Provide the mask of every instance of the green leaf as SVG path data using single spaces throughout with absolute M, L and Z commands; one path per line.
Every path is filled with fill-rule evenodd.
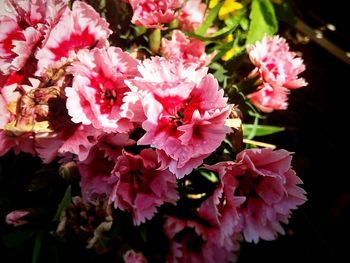
M 199 29 L 197 29 L 195 33 L 202 36 L 205 35 L 205 34 L 210 26 L 211 26 L 217 16 L 219 10 L 223 4 L 223 1 L 219 2 L 214 8 L 210 10 L 205 20 Z
M 208 180 L 213 183 L 217 183 L 218 181 L 218 180 L 214 172 L 207 170 L 199 170 L 199 173 Z
M 61 214 L 63 210 L 67 208 L 71 203 L 72 198 L 71 193 L 71 186 L 70 184 L 67 188 L 65 193 L 57 210 L 53 220 L 55 221 L 59 221 L 60 219 Z
M 38 233 L 35 239 L 33 251 L 32 258 L 32 263 L 37 263 L 39 259 L 40 252 L 42 244 L 44 233 L 41 231 L 42 232 Z
M 224 81 L 225 77 L 226 79 L 227 77 L 225 73 L 227 73 L 227 71 L 223 66 L 218 63 L 214 62 L 215 63 L 212 63 L 209 67 L 214 70 L 216 71 L 213 74 L 216 79 L 220 82 Z
M 261 125 L 247 124 L 243 124 L 243 133 L 245 138 L 253 132 L 253 129 L 255 129 L 255 133 L 254 136 L 263 136 L 273 134 L 279 132 L 284 131 L 284 128 L 282 127 L 266 125 Z
M 247 36 L 247 43 L 254 43 L 262 38 L 265 34 L 272 35 L 277 32 L 278 28 L 278 21 L 277 21 L 273 5 L 270 0 L 253 0 L 252 3 L 250 17 L 251 22 L 249 30 Z

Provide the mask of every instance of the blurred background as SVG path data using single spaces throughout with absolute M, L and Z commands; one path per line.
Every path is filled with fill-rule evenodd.
M 322 47 L 306 35 L 282 25 L 280 34 L 288 38 L 291 45 L 292 50 L 300 52 L 306 65 L 306 71 L 302 74 L 309 83 L 307 87 L 293 91 L 290 96 L 288 111 L 276 111 L 270 115 L 266 121 L 270 124 L 285 126 L 287 131 L 264 138 L 267 142 L 276 143 L 279 148 L 283 148 L 295 152 L 293 166 L 304 182 L 304 187 L 308 194 L 308 200 L 299 210 L 295 211 L 286 229 L 287 234 L 271 242 L 261 242 L 257 245 L 252 244 L 244 245 L 241 254 L 239 262 L 257 262 L 264 259 L 270 263 L 285 262 L 321 262 L 344 263 L 350 262 L 350 174 L 348 166 L 350 157 L 349 150 L 348 126 L 349 114 L 347 91 L 350 87 L 349 83 L 350 69 L 349 64 L 335 56 L 335 51 L 331 52 Z M 295 0 L 291 1 L 299 18 L 312 29 L 316 29 L 316 34 L 321 42 L 326 38 L 342 50 L 350 52 L 349 15 L 346 6 L 348 1 L 336 0 L 331 1 L 301 0 Z

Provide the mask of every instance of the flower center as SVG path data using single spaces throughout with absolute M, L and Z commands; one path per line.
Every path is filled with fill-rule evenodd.
M 96 100 L 97 102 L 100 106 L 100 110 L 102 114 L 107 114 L 111 112 L 112 108 L 116 103 L 117 99 L 117 91 L 111 87 L 107 87 L 100 83 L 99 86 L 100 89 L 97 91 L 96 96 Z

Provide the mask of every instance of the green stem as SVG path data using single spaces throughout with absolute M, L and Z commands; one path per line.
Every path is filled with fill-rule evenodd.
M 149 49 L 154 53 L 158 53 L 159 49 L 160 49 L 161 39 L 161 30 L 159 29 L 154 29 L 154 30 L 150 32 L 149 37 Z

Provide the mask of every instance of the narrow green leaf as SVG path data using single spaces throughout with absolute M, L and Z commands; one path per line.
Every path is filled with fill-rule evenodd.
M 213 183 L 217 183 L 218 181 L 218 180 L 214 172 L 210 171 L 199 170 L 199 173 L 208 180 Z
M 67 188 L 63 197 L 60 204 L 59 205 L 53 220 L 55 221 L 59 221 L 60 220 L 60 216 L 63 210 L 69 206 L 71 202 L 72 198 L 71 193 L 71 186 L 70 184 Z
M 44 238 L 44 234 L 42 231 L 38 233 L 35 239 L 33 251 L 32 258 L 32 263 L 37 263 L 39 259 L 40 251 L 42 246 L 43 236 Z
M 272 35 L 277 32 L 278 28 L 278 21 L 277 21 L 273 5 L 270 0 L 253 0 L 251 7 L 250 19 L 251 21 L 249 30 L 247 36 L 247 43 L 254 43 L 262 38 L 265 34 Z
M 222 1 L 215 6 L 215 7 L 210 10 L 205 20 L 199 29 L 196 30 L 196 34 L 199 35 L 203 36 L 207 31 L 208 29 L 212 24 L 217 16 L 218 13 L 220 9 L 223 4 L 223 1 Z
M 261 136 L 270 135 L 279 132 L 284 131 L 284 128 L 282 127 L 266 125 L 261 125 L 247 124 L 243 124 L 243 131 L 244 137 L 248 137 L 252 132 L 255 128 L 255 133 L 253 137 L 257 136 Z

